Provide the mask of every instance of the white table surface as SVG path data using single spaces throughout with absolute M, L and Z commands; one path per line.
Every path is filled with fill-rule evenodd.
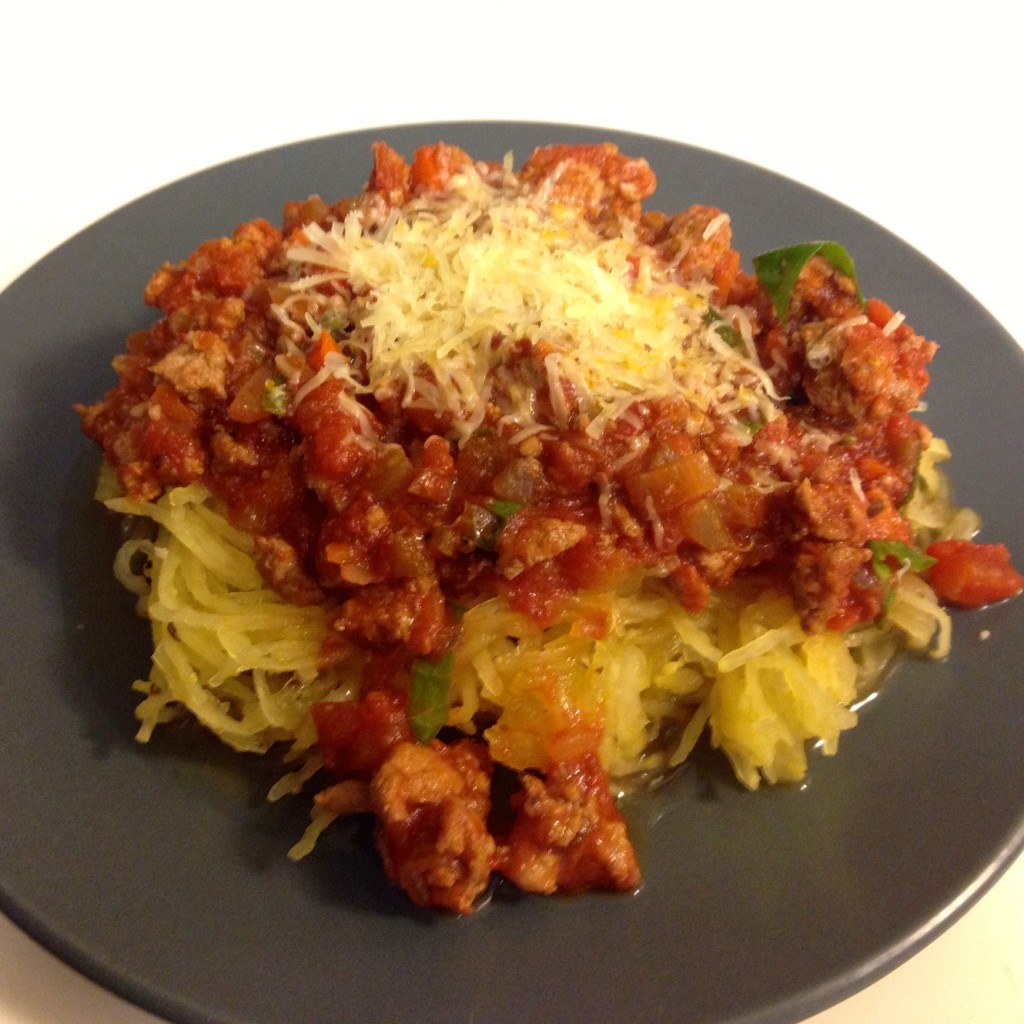
M 1013 6 L 1006 4 L 935 5 L 847 4 L 658 4 L 632 0 L 614 25 L 600 0 L 583 3 L 381 3 L 377 14 L 349 14 L 347 5 L 178 3 L 167 8 L 177 25 L 163 26 L 160 4 L 81 4 L 74 9 L 38 0 L 0 15 L 0 289 L 72 234 L 133 198 L 205 166 L 278 144 L 360 127 L 451 119 L 524 119 L 569 122 L 632 130 L 695 144 L 760 164 L 823 191 L 889 228 L 958 279 L 1020 341 L 1024 341 L 1018 248 L 1024 234 L 1020 147 L 1024 80 Z M 986 895 L 921 953 L 863 991 L 812 1018 L 813 1024 L 1024 1024 L 1024 860 L 1018 859 Z M 76 975 L 0 916 L 0 1024 L 159 1024 L 155 1018 Z

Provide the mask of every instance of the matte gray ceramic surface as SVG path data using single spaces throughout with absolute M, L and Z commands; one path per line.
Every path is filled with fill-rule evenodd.
M 820 194 L 741 162 L 664 141 L 566 126 L 462 123 L 382 129 L 289 146 L 213 168 L 134 202 L 67 242 L 0 295 L 0 353 L 4 366 L 0 627 L 0 908 L 79 970 L 150 1010 L 182 1024 L 631 1022 L 686 1024 L 782 1024 L 818 1011 L 897 965 L 964 909 L 1009 862 L 1024 840 L 1024 674 L 1021 670 L 1024 600 L 956 617 L 954 654 L 944 663 L 905 662 L 832 759 L 815 757 L 806 788 L 748 793 L 706 752 L 664 787 L 626 806 L 645 876 L 638 895 L 529 899 L 499 888 L 480 914 L 457 920 L 417 911 L 384 882 L 365 827 L 338 827 L 298 866 L 284 856 L 306 822 L 305 799 L 265 804 L 273 766 L 225 752 L 190 728 L 166 728 L 146 748 L 134 744 L 132 679 L 147 672 L 147 633 L 109 573 L 117 528 L 90 499 L 98 455 L 80 433 L 72 402 L 96 400 L 114 381 L 109 365 L 127 333 L 153 320 L 139 297 L 151 270 L 256 215 L 277 221 L 283 202 L 317 192 L 330 200 L 359 190 L 369 173 L 371 140 L 386 139 L 403 152 L 441 138 L 492 160 L 550 142 L 615 140 L 625 152 L 647 156 L 661 181 L 652 206 L 672 211 L 697 201 L 729 210 L 745 267 L 759 250 L 814 238 L 842 241 L 855 256 L 866 293 L 884 296 L 921 332 L 940 341 L 926 419 L 953 446 L 955 486 L 986 518 L 983 539 L 1002 540 L 1024 559 L 1020 441 L 1024 434 L 1024 358 L 1002 328 L 945 274 L 886 231 Z

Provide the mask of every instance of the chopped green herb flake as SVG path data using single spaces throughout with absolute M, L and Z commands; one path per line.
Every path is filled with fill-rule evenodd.
M 453 661 L 453 656 L 450 652 L 438 661 L 417 659 L 413 662 L 408 707 L 408 720 L 414 736 L 419 743 L 426 744 L 432 741 L 446 722 Z
M 262 406 L 264 410 L 278 416 L 284 415 L 288 411 L 289 397 L 283 378 L 266 379 L 264 387 L 264 393 L 262 401 Z
M 894 570 L 890 560 L 895 559 L 899 564 L 897 571 L 907 569 L 917 572 L 923 571 L 935 564 L 935 559 L 899 541 L 870 541 L 868 545 L 872 553 L 872 569 L 879 580 L 885 584 L 893 575 Z
M 476 547 L 486 551 L 492 551 L 496 548 L 499 538 L 509 519 L 523 507 L 522 503 L 498 499 L 491 502 L 486 509 L 472 506 L 477 524 L 475 543 Z
M 518 511 L 523 507 L 523 503 L 519 502 L 504 500 L 494 500 L 488 507 L 489 511 L 500 520 L 507 521 Z
M 721 312 L 713 307 L 709 306 L 702 318 L 705 324 L 714 328 L 719 337 L 728 345 L 735 349 L 744 349 L 745 345 L 741 334 L 727 322 Z

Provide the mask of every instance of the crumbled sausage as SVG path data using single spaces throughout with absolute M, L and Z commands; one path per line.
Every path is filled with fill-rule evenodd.
M 596 757 L 588 756 L 573 764 L 559 763 L 544 779 L 528 774 L 522 777 L 522 791 L 512 804 L 518 809 L 507 843 L 502 846 L 500 872 L 526 891 L 549 894 L 557 891 L 574 892 L 592 888 L 632 890 L 640 883 L 640 871 L 623 820 L 608 789 L 607 778 Z
M 469 740 L 450 745 L 402 743 L 395 747 L 371 782 L 371 802 L 378 819 L 377 844 L 388 876 L 419 905 L 445 908 L 458 913 L 469 913 L 490 881 L 495 855 L 496 845 L 486 826 L 490 805 L 490 760 L 484 745 Z

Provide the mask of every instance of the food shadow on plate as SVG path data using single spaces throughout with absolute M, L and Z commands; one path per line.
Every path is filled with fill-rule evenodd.
M 241 753 L 228 747 L 191 718 L 160 725 L 146 743 L 137 742 L 135 708 L 143 697 L 131 688 L 134 681 L 148 677 L 152 650 L 149 624 L 135 612 L 136 598 L 116 581 L 111 567 L 122 536 L 121 517 L 105 509 L 93 496 L 100 455 L 86 449 L 67 476 L 60 517 L 59 558 L 64 619 L 67 624 L 66 670 L 60 675 L 86 725 L 86 733 L 99 759 L 117 748 L 159 766 L 194 799 L 238 819 L 238 854 L 253 870 L 263 868 L 270 857 L 281 856 L 302 834 L 308 815 L 308 794 L 268 803 L 267 792 L 285 769 L 274 752 L 267 756 Z
M 331 826 L 322 834 L 313 852 L 297 866 L 306 871 L 305 880 L 317 889 L 317 898 L 328 902 L 370 907 L 376 912 L 406 917 L 415 922 L 429 924 L 452 919 L 458 915 L 418 907 L 386 881 L 374 843 L 372 821 L 364 815 Z M 668 772 L 663 778 L 637 785 L 620 800 L 620 806 L 639 859 L 642 872 L 656 842 L 660 820 L 667 815 L 674 819 L 667 825 L 681 831 L 683 840 L 703 826 L 687 811 L 697 803 L 713 805 L 725 798 L 748 796 L 737 781 L 723 755 L 702 741 L 685 764 Z M 599 892 L 545 896 L 526 893 L 496 873 L 476 905 L 476 916 L 484 917 L 507 908 L 541 900 L 567 906 L 581 900 L 607 903 L 609 908 L 631 898 L 631 894 Z M 509 795 L 505 790 L 514 787 L 511 772 L 497 772 L 494 783 L 492 822 L 500 842 L 503 815 L 500 808 Z
M 148 626 L 134 611 L 136 598 L 120 585 L 113 575 L 113 560 L 122 536 L 120 519 L 96 501 L 94 491 L 101 456 L 86 451 L 66 478 L 67 487 L 61 507 L 58 558 L 67 642 L 68 670 L 60 675 L 88 722 L 88 732 L 100 757 L 113 746 L 134 743 L 134 708 L 141 698 L 131 689 L 134 679 L 147 677 L 151 650 Z
M 61 331 L 53 310 L 44 310 L 33 320 L 25 320 L 19 280 L 0 297 L 5 358 L 12 379 L 34 385 L 11 388 L 2 413 L 4 443 L 0 463 L 5 485 L 0 491 L 0 526 L 7 565 L 2 602 L 7 671 L 39 686 L 53 680 L 73 693 L 76 709 L 85 714 L 88 732 L 100 753 L 118 742 L 126 735 L 116 723 L 126 714 L 131 723 L 131 676 L 124 687 L 117 685 L 122 674 L 143 671 L 148 660 L 145 626 L 133 621 L 132 598 L 113 580 L 112 559 L 117 543 L 117 523 L 92 498 L 101 457 L 82 434 L 73 403 L 98 395 L 113 382 L 109 354 L 125 330 L 116 324 L 94 330 L 55 349 L 43 336 Z
M 97 399 L 113 382 L 109 356 L 131 325 L 99 330 L 91 337 L 71 341 L 59 356 L 32 354 L 30 343 L 18 354 L 29 363 L 22 376 L 47 383 L 34 391 L 22 389 L 5 412 L 7 442 L 0 457 L 7 486 L 1 491 L 0 510 L 9 547 L 18 552 L 4 599 L 14 607 L 22 590 L 29 604 L 38 596 L 52 623 L 52 633 L 43 639 L 27 632 L 23 640 L 27 672 L 41 680 L 53 680 L 64 693 L 53 697 L 72 713 L 74 734 L 66 740 L 85 747 L 87 759 L 104 762 L 127 759 L 146 764 L 201 806 L 200 813 L 212 813 L 237 826 L 237 854 L 254 871 L 284 856 L 305 828 L 309 806 L 305 796 L 268 805 L 266 793 L 282 772 L 278 759 L 238 754 L 191 721 L 162 725 L 147 744 L 137 743 L 135 709 L 141 698 L 131 684 L 148 676 L 152 649 L 149 626 L 135 611 L 136 598 L 113 577 L 113 561 L 122 538 L 122 519 L 95 500 L 96 479 L 103 457 L 82 434 L 73 403 Z
M 132 690 L 132 681 L 148 676 L 151 648 L 149 625 L 135 613 L 135 597 L 123 589 L 113 576 L 112 563 L 121 539 L 121 518 L 102 507 L 93 496 L 101 457 L 86 445 L 65 477 L 58 521 L 58 559 L 66 645 L 59 655 L 61 679 L 85 725 L 85 733 L 96 757 L 103 760 L 115 752 L 147 763 L 197 803 L 197 813 L 210 811 L 224 821 L 230 854 L 252 874 L 281 869 L 296 873 L 297 884 L 314 886 L 319 900 L 357 911 L 406 916 L 428 923 L 438 915 L 414 906 L 385 879 L 374 845 L 372 821 L 365 815 L 335 824 L 322 836 L 312 854 L 295 864 L 287 861 L 287 851 L 303 835 L 318 779 L 312 780 L 303 792 L 270 802 L 266 793 L 286 769 L 276 751 L 264 756 L 233 751 L 191 719 L 159 726 L 146 744 L 137 743 L 135 708 L 142 696 Z
M 113 746 L 155 764 L 196 801 L 213 808 L 229 822 L 233 855 L 253 873 L 279 867 L 307 824 L 312 795 L 325 779 L 313 778 L 302 793 L 268 802 L 267 793 L 284 769 L 278 756 L 245 754 L 231 750 L 191 719 L 159 726 L 147 744 L 136 743 L 134 709 L 141 696 L 131 690 L 131 682 L 148 674 L 150 649 L 149 626 L 134 611 L 135 598 L 116 582 L 110 568 L 121 537 L 120 517 L 105 510 L 93 497 L 100 456 L 86 449 L 68 477 L 61 517 L 60 550 L 66 621 L 75 625 L 69 632 L 69 659 L 76 668 L 64 676 L 75 702 L 84 715 L 97 756 L 103 757 Z M 288 867 L 301 875 L 301 884 L 316 888 L 317 900 L 428 923 L 440 918 L 436 911 L 418 908 L 386 881 L 374 843 L 372 820 L 366 815 L 331 825 L 308 857 Z M 702 740 L 684 765 L 660 778 L 633 785 L 620 804 L 642 861 L 652 830 L 668 810 L 682 802 L 713 803 L 741 789 L 723 754 Z M 533 899 L 496 875 L 481 901 L 481 908 Z

